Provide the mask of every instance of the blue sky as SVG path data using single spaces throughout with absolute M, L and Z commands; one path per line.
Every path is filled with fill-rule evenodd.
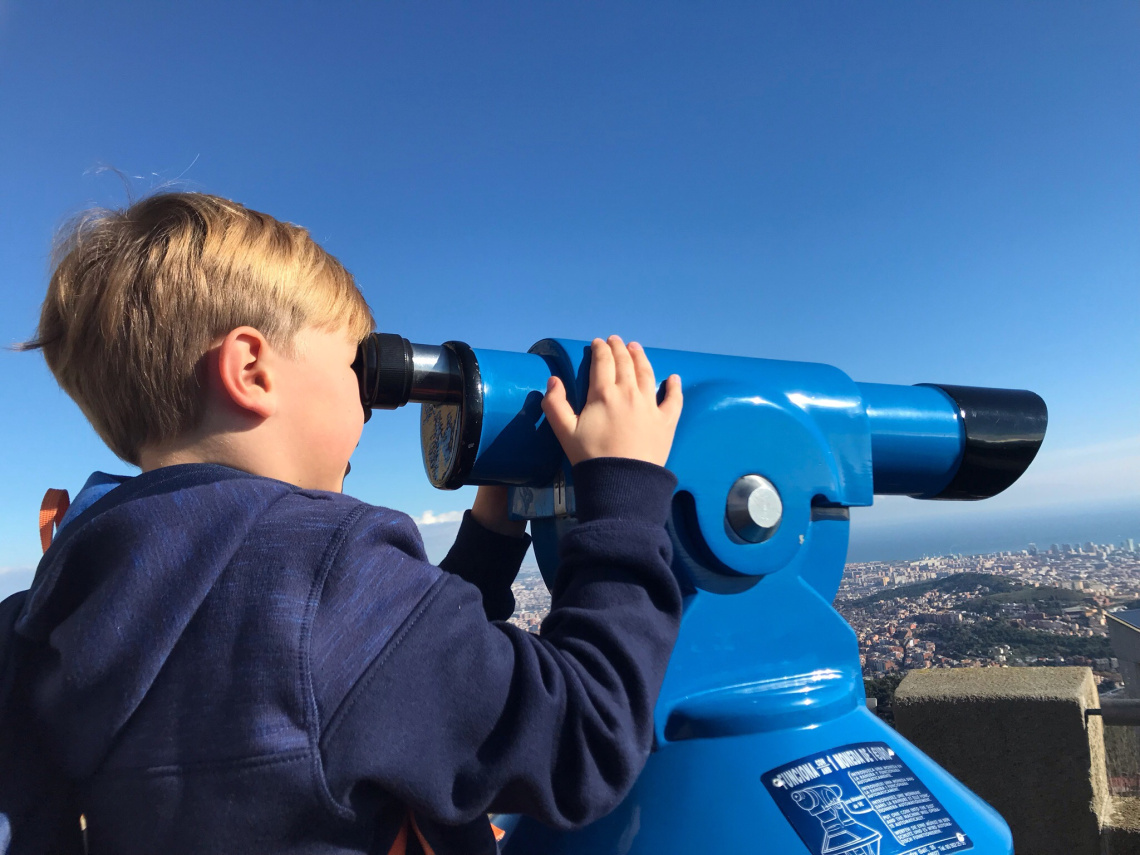
M 616 332 L 655 346 L 833 363 L 860 381 L 1008 386 L 1036 390 L 1051 407 L 1050 435 L 1032 470 L 1005 495 L 973 508 L 895 499 L 856 516 L 856 525 L 882 529 L 1046 511 L 1079 517 L 1140 503 L 1140 10 L 1136 3 L 388 3 L 70 3 L 0 1 L 0 340 L 8 344 L 32 335 L 45 285 L 51 233 L 66 216 L 92 204 L 122 205 L 128 198 L 119 170 L 136 196 L 164 184 L 217 193 L 305 226 L 356 275 L 383 328 L 427 344 L 459 338 L 478 346 L 521 350 L 550 335 L 586 338 Z M 37 561 L 36 509 L 48 485 L 77 490 L 91 469 L 124 471 L 53 382 L 39 355 L 0 353 L 0 568 L 28 568 Z M 373 418 L 356 455 L 347 491 L 418 515 L 455 513 L 472 495 L 434 492 L 421 471 L 415 410 Z

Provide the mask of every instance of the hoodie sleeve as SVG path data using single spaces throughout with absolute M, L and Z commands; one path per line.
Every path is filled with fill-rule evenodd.
M 485 618 L 479 589 L 452 575 L 439 573 L 409 615 L 360 674 L 321 732 L 320 745 L 327 783 L 334 798 L 347 808 L 377 785 L 429 819 L 446 824 L 465 823 L 489 811 L 523 813 L 560 828 L 580 827 L 611 811 L 627 793 L 644 765 L 652 744 L 653 710 L 680 623 L 681 595 L 670 568 L 671 547 L 664 528 L 675 478 L 662 468 L 635 461 L 610 459 L 584 462 L 574 469 L 580 524 L 563 538 L 559 573 L 550 611 L 538 636 Z
M 486 618 L 490 620 L 508 620 L 514 612 L 515 602 L 511 587 L 531 542 L 529 535 L 516 537 L 493 532 L 480 524 L 468 509 L 464 514 L 454 545 L 440 564 L 440 568 L 463 579 L 480 589 Z

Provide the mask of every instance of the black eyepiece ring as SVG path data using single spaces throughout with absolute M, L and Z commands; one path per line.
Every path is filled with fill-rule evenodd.
M 408 403 L 411 394 L 413 374 L 413 355 L 412 346 L 408 340 L 398 335 L 373 332 L 359 344 L 356 358 L 352 366 L 358 378 L 362 406 L 365 412 L 365 422 L 370 418 L 372 409 L 394 409 Z

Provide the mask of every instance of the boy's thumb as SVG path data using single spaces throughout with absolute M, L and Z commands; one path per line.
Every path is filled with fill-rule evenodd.
M 565 388 L 560 379 L 552 376 L 548 379 L 547 390 L 542 401 L 542 408 L 556 435 L 560 438 L 571 431 L 576 420 L 574 412 L 567 399 Z
M 682 383 L 679 375 L 669 375 L 664 385 L 664 395 L 659 407 L 675 425 L 679 419 L 683 404 Z

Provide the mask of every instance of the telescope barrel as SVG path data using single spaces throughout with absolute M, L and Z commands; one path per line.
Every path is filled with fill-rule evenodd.
M 879 494 L 898 494 L 927 499 L 972 500 L 988 498 L 1006 489 L 1022 475 L 1034 458 L 1044 438 L 1048 417 L 1045 403 L 1037 394 L 1023 390 L 926 384 L 911 386 L 859 383 L 871 429 L 874 493 Z
M 361 343 L 356 365 L 366 414 L 373 408 L 393 409 L 410 402 L 445 406 L 443 411 L 433 410 L 425 423 L 425 439 L 431 437 L 429 476 L 436 486 L 454 487 L 475 482 L 533 483 L 555 466 L 558 446 L 535 431 L 542 416 L 538 403 L 553 368 L 534 349 L 528 354 L 472 349 L 461 342 L 448 342 L 441 346 L 413 344 L 399 335 L 373 333 Z M 870 429 L 873 493 L 881 495 L 906 495 L 923 499 L 978 500 L 996 495 L 1014 483 L 1032 462 L 1043 440 L 1048 418 L 1044 401 L 1034 393 L 1021 390 L 926 384 L 914 386 L 856 383 Z M 447 405 L 459 406 L 459 413 L 448 413 Z M 484 390 L 493 390 L 492 400 L 485 400 Z
M 932 497 L 941 492 L 955 476 L 962 458 L 964 434 L 961 421 L 952 401 L 935 387 L 858 383 L 870 424 L 874 494 Z

